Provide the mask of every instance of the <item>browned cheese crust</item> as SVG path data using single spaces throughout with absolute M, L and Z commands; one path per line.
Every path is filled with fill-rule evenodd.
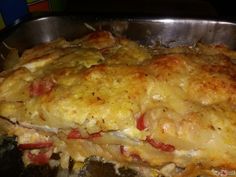
M 48 142 L 53 143 L 45 147 L 52 152 L 57 152 L 64 156 L 70 156 L 76 161 L 82 161 L 87 157 L 94 155 L 102 157 L 106 160 L 129 164 L 134 163 L 154 167 L 160 167 L 172 163 L 181 168 L 187 168 L 194 165 L 203 167 L 206 169 L 215 168 L 236 169 L 236 67 L 235 63 L 236 53 L 222 46 L 208 46 L 200 44 L 193 48 L 189 47 L 181 47 L 169 49 L 161 47 L 147 48 L 127 39 L 114 37 L 111 33 L 102 31 L 90 34 L 82 38 L 69 42 L 63 39 L 59 39 L 55 41 L 37 46 L 25 51 L 14 68 L 1 73 L 0 82 L 0 115 L 16 124 L 3 123 L 8 134 L 18 136 L 19 146 L 29 150 L 21 145 Z M 27 157 L 32 161 L 32 156 Z

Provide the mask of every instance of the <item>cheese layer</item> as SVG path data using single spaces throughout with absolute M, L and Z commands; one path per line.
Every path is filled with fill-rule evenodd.
M 236 67 L 234 61 L 235 53 L 226 48 L 200 45 L 195 48 L 185 48 L 167 49 L 159 48 L 151 49 L 147 48 L 127 39 L 116 38 L 108 32 L 97 32 L 71 42 L 61 39 L 37 46 L 24 52 L 18 64 L 12 69 L 2 72 L 0 76 L 0 116 L 25 125 L 40 126 L 58 130 L 65 135 L 75 129 L 85 136 L 101 133 L 99 137 L 91 139 L 74 140 L 60 137 L 67 145 L 67 150 L 74 159 L 79 160 L 94 154 L 113 160 L 129 159 L 135 155 L 152 166 L 159 166 L 172 162 L 184 167 L 191 164 L 201 164 L 211 167 L 223 167 L 236 169 Z M 166 147 L 173 148 L 166 151 L 163 147 L 155 147 L 154 143 L 160 142 Z M 89 149 L 97 147 L 98 151 L 84 151 L 85 147 Z M 124 148 L 121 153 L 125 158 L 118 156 L 120 147 Z M 14 133 L 19 136 L 24 136 L 17 131 Z M 84 144 L 85 140 L 94 145 Z M 114 152 L 109 154 L 109 149 Z

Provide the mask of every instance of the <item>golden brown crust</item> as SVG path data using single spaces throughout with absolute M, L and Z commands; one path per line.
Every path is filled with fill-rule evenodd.
M 116 38 L 107 32 L 96 32 L 81 39 L 70 42 L 59 40 L 27 50 L 22 57 L 22 61 L 12 70 L 2 74 L 0 85 L 0 115 L 10 119 L 14 118 L 22 125 L 46 126 L 50 129 L 57 129 L 58 137 L 52 135 L 57 151 L 65 151 L 76 160 L 82 160 L 86 157 L 94 154 L 103 157 L 107 160 L 134 163 L 148 164 L 152 166 L 162 166 L 169 163 L 174 163 L 181 167 L 189 167 L 193 164 L 200 164 L 208 168 L 215 167 L 236 169 L 236 127 L 236 67 L 233 63 L 235 52 L 222 47 L 206 46 L 200 44 L 195 48 L 157 49 L 148 49 L 132 41 Z M 20 137 L 19 130 L 14 133 Z M 96 152 L 91 148 L 96 147 Z M 31 142 L 25 139 L 21 141 Z

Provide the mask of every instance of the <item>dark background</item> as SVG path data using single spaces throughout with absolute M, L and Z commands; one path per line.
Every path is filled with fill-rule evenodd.
M 129 15 L 148 16 L 172 16 L 183 17 L 206 18 L 217 18 L 236 19 L 236 7 L 233 0 L 82 0 L 84 1 L 78 0 L 67 0 L 65 11 L 70 12 L 76 13 L 95 14 L 104 14 L 108 15 L 113 14 Z

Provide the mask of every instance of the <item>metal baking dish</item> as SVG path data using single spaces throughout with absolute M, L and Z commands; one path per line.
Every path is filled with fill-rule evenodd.
M 99 30 L 108 30 L 117 35 L 121 35 L 146 45 L 152 45 L 158 42 L 165 46 L 170 47 L 182 45 L 194 45 L 198 42 L 202 42 L 208 44 L 223 44 L 233 49 L 236 48 L 236 23 L 212 20 L 188 19 L 161 18 L 159 19 L 138 18 L 134 19 L 130 18 L 122 18 L 118 19 L 112 18 L 108 19 L 100 18 L 88 18 L 76 16 L 48 16 L 44 17 L 41 17 L 29 20 L 1 33 L 0 34 L 0 38 L 1 42 L 0 47 L 0 54 L 4 56 L 6 55 L 8 51 L 5 44 L 13 48 L 17 48 L 20 52 L 37 44 L 50 41 L 59 37 L 63 37 L 69 40 L 80 37 L 92 31 L 92 28 Z
M 112 18 L 108 19 L 102 18 L 87 18 L 76 16 L 47 16 L 45 17 L 35 18 L 4 31 L 0 32 L 0 48 L 1 60 L 3 61 L 9 51 L 9 47 L 17 48 L 21 54 L 24 50 L 40 43 L 48 42 L 57 38 L 63 37 L 69 40 L 80 37 L 94 30 L 107 30 L 118 36 L 123 36 L 133 40 L 138 41 L 142 44 L 147 45 L 155 45 L 157 42 L 165 46 L 170 47 L 186 45 L 194 46 L 198 42 L 209 44 L 223 44 L 235 50 L 236 46 L 236 23 L 231 22 L 211 20 L 189 19 L 159 18 L 161 19 L 134 18 L 136 19 L 128 18 Z M 108 170 L 112 167 L 108 166 Z M 0 62 L 0 64 L 4 62 Z

